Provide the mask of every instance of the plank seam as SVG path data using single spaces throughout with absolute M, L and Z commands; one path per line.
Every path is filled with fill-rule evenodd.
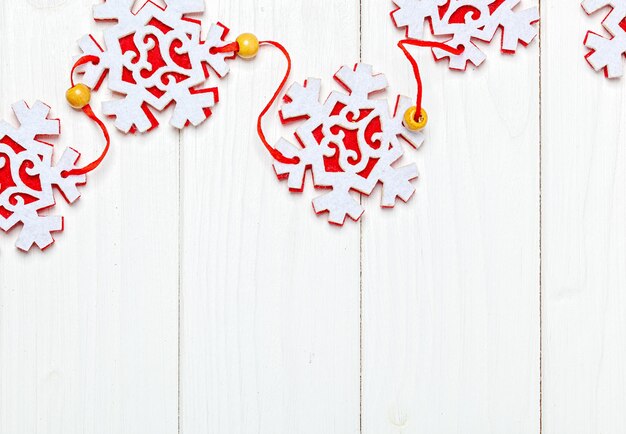
M 183 226 L 182 222 L 183 210 L 183 198 L 182 167 L 183 163 L 182 136 L 182 131 L 178 131 L 178 136 L 178 189 L 178 204 L 178 270 L 178 298 L 177 325 L 178 329 L 177 356 L 177 433 L 181 434 L 181 375 L 182 377 L 181 366 L 182 351 L 181 344 L 181 302 L 182 276 L 183 237 Z
M 363 249 L 364 242 L 363 225 L 363 221 L 361 218 L 359 225 L 359 433 L 363 434 L 363 358 L 364 354 L 363 343 Z M 363 0 L 359 0 L 359 62 L 363 62 Z M 360 197 L 360 203 L 363 204 L 363 194 Z
M 541 18 L 538 24 L 539 30 L 539 38 L 538 42 L 539 54 L 539 63 L 538 67 L 539 83 L 539 335 L 539 430 L 539 434 L 543 434 L 543 253 L 543 164 L 542 160 L 543 152 L 543 119 L 542 96 L 543 87 L 542 84 L 542 47 L 543 29 Z M 539 0 L 538 3 L 540 19 L 542 16 L 542 1 Z

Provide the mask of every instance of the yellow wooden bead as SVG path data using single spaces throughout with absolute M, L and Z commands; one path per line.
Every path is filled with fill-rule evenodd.
M 66 91 L 66 98 L 70 106 L 76 109 L 82 109 L 90 103 L 91 97 L 91 92 L 90 88 L 83 84 L 78 84 Z
M 427 125 L 428 121 L 428 116 L 426 111 L 422 108 L 418 120 L 415 119 L 416 109 L 415 105 L 406 111 L 404 117 L 404 123 L 405 127 L 412 131 L 417 131 L 423 129 Z
M 257 54 L 259 50 L 259 42 L 258 38 L 254 35 L 249 33 L 244 33 L 239 36 L 236 41 L 239 45 L 239 49 L 238 54 L 241 58 L 245 59 L 249 59 L 254 58 Z

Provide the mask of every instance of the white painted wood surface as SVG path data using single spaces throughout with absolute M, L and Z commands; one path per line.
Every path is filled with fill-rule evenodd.
M 286 62 L 277 50 L 265 47 L 253 62 L 236 62 L 210 126 L 184 132 L 182 141 L 181 316 L 181 433 L 349 433 L 359 431 L 359 225 L 352 225 L 340 231 L 315 217 L 308 197 L 289 194 L 286 184 L 278 182 L 271 165 L 271 158 L 256 137 L 256 117 L 283 78 Z M 294 66 L 293 79 L 304 80 L 309 74 L 331 77 L 341 62 L 359 60 L 358 3 L 354 0 L 332 0 L 333 15 L 317 3 L 306 0 L 285 0 L 265 2 L 229 2 L 219 8 L 219 17 L 237 33 L 253 30 L 260 38 L 281 40 L 292 51 Z M 276 116 L 268 118 L 267 136 L 278 139 L 281 132 Z M 337 32 L 318 31 L 329 26 L 342 29 L 341 38 Z
M 371 213 L 363 223 L 363 433 L 491 433 L 539 433 L 539 341 L 539 64 L 537 43 L 513 56 L 501 56 L 495 42 L 482 68 L 461 73 L 449 71 L 443 62 L 435 65 L 428 50 L 413 49 L 421 66 L 425 87 L 424 104 L 430 119 L 425 144 L 415 154 L 422 174 L 414 202 L 390 212 Z M 377 0 L 364 1 L 363 50 L 364 61 L 384 67 L 394 91 L 413 96 L 415 86 L 405 58 L 392 44 L 404 35 L 387 23 L 388 4 Z M 374 206 L 377 198 L 370 197 L 367 204 Z
M 15 233 L 0 236 L 0 434 L 250 434 L 381 434 L 516 433 L 621 434 L 626 431 L 625 323 L 626 193 L 626 153 L 623 149 L 624 81 L 607 81 L 584 64 L 582 40 L 586 29 L 600 26 L 571 1 L 542 1 L 542 38 L 514 56 L 500 56 L 495 43 L 484 66 L 460 75 L 435 62 L 426 50 L 414 49 L 424 72 L 425 105 L 431 117 L 425 146 L 406 155 L 418 163 L 421 174 L 415 199 L 391 212 L 377 209 L 378 196 L 364 199 L 368 211 L 362 223 L 334 229 L 310 210 L 311 194 L 292 195 L 275 178 L 267 155 L 255 135 L 255 118 L 281 77 L 285 62 L 275 50 L 265 48 L 255 61 L 233 61 L 231 75 L 220 83 L 221 101 L 208 123 L 180 134 L 165 125 L 148 135 L 131 137 L 113 133 L 114 149 L 74 206 L 58 205 L 66 217 L 66 230 L 48 252 L 23 255 L 13 248 Z M 237 33 L 247 31 L 285 43 L 295 60 L 292 80 L 322 77 L 325 93 L 335 88 L 329 77 L 342 65 L 363 60 L 387 75 L 391 86 L 385 97 L 415 92 L 409 66 L 394 43 L 403 35 L 389 21 L 390 2 L 374 0 L 207 0 L 206 22 L 221 20 Z M 0 115 L 10 120 L 10 103 L 20 99 L 46 101 L 62 120 L 63 136 L 55 143 L 80 149 L 88 159 L 101 148 L 98 131 L 64 104 L 64 93 L 77 37 L 104 28 L 91 22 L 91 0 L 6 0 L 0 3 Z M 267 132 L 273 138 L 290 133 L 269 116 Z
M 146 140 L 142 137 L 126 137 L 113 132 L 114 150 L 97 174 L 91 176 L 79 202 L 72 207 L 59 203 L 65 217 L 65 232 L 58 234 L 56 244 L 44 253 L 34 251 L 27 255 L 15 251 L 15 232 L 0 237 L 0 433 L 32 433 L 176 433 L 178 416 L 178 380 L 179 158 L 178 133 L 163 127 Z M 101 30 L 90 18 L 91 1 L 35 0 L 9 0 L 0 3 L 1 52 L 0 71 L 2 119 L 12 119 L 10 104 L 21 99 L 46 101 L 63 124 L 60 145 L 77 147 L 89 159 L 104 145 L 99 133 L 85 117 L 71 110 L 64 100 L 73 55 L 78 53 L 75 41 L 84 34 Z
M 544 367 L 544 431 L 549 434 L 621 433 L 626 431 L 626 325 L 624 314 L 626 307 L 626 153 L 624 132 L 626 108 L 626 81 L 608 81 L 577 59 L 586 52 L 578 43 L 589 28 L 598 32 L 604 13 L 590 19 L 582 10 L 565 8 L 566 0 L 545 3 L 543 12 L 544 28 L 542 56 L 543 68 L 543 221 Z

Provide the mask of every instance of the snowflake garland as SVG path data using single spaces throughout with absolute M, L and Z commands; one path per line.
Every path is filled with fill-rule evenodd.
M 279 141 L 276 147 L 286 158 L 299 158 L 295 164 L 274 163 L 274 168 L 279 179 L 286 179 L 291 192 L 303 192 L 306 170 L 311 169 L 315 188 L 332 190 L 312 201 L 316 214 L 329 213 L 329 223 L 343 225 L 347 216 L 356 222 L 365 211 L 352 191 L 369 195 L 379 183 L 383 185 L 382 192 L 382 207 L 394 207 L 398 197 L 406 202 L 413 196 L 415 189 L 411 181 L 419 177 L 416 164 L 397 168 L 392 166 L 403 156 L 404 151 L 399 139 L 403 138 L 416 149 L 423 143 L 423 133 L 410 131 L 403 126 L 403 115 L 413 104 L 409 98 L 399 96 L 392 117 L 386 100 L 369 98 L 373 93 L 384 90 L 388 85 L 385 75 L 374 75 L 370 65 L 358 64 L 353 69 L 344 65 L 333 78 L 349 92 L 332 92 L 324 104 L 320 103 L 321 83 L 320 79 L 308 79 L 304 85 L 295 84 L 288 90 L 280 114 L 284 122 L 305 120 L 295 134 L 300 147 L 295 146 L 285 139 Z
M 586 0 L 582 2 L 582 6 L 586 13 L 590 15 L 609 6 L 610 9 L 605 19 L 603 20 L 602 25 L 611 37 L 605 37 L 590 31 L 586 35 L 584 43 L 589 50 L 586 59 L 593 69 L 597 71 L 603 70 L 607 78 L 615 78 L 623 76 L 623 56 L 626 55 L 626 0 Z
M 449 57 L 449 68 L 459 70 L 465 70 L 468 62 L 478 67 L 487 58 L 482 50 L 475 45 L 474 40 L 492 41 L 498 29 L 502 28 L 501 48 L 504 53 L 515 53 L 519 43 L 527 45 L 536 37 L 538 32 L 534 24 L 539 21 L 539 11 L 536 7 L 519 11 L 514 10 L 521 0 L 392 0 L 398 7 L 391 13 L 395 26 L 406 29 L 407 38 L 419 39 L 423 37 L 425 23 L 430 22 L 431 32 L 434 36 L 450 37 L 446 42 L 451 47 L 463 47 L 464 51 L 458 56 L 437 48 L 432 50 L 437 61 Z
M 27 252 L 35 244 L 42 250 L 51 245 L 54 241 L 51 233 L 63 230 L 63 217 L 43 215 L 39 212 L 55 206 L 54 187 L 58 189 L 67 202 L 73 203 L 81 196 L 77 187 L 86 183 L 86 176 L 65 176 L 65 173 L 75 169 L 80 154 L 71 148 L 67 148 L 57 164 L 53 164 L 53 145 L 40 140 L 40 136 L 58 136 L 60 132 L 60 120 L 47 118 L 51 109 L 39 101 L 31 108 L 22 100 L 12 106 L 20 126 L 16 128 L 5 122 L 0 122 L 0 229 L 8 231 L 21 223 L 22 228 L 16 244 L 17 248 Z
M 215 48 L 226 46 L 228 29 L 218 23 L 210 26 L 206 41 L 201 40 L 201 22 L 188 18 L 187 14 L 204 12 L 204 0 L 166 0 L 167 8 L 162 8 L 149 0 L 135 13 L 131 11 L 135 0 L 107 0 L 103 3 L 94 7 L 94 19 L 116 21 L 104 34 L 105 48 L 100 45 L 92 35 L 86 35 L 78 42 L 83 54 L 97 56 L 101 60 L 96 64 L 83 65 L 77 72 L 84 73 L 83 83 L 97 91 L 108 73 L 108 87 L 114 92 L 123 95 L 122 99 L 103 102 L 102 113 L 116 118 L 116 127 L 125 133 L 138 131 L 145 132 L 159 125 L 151 110 L 164 111 L 170 104 L 174 105 L 170 123 L 175 127 L 181 129 L 190 124 L 197 126 L 210 117 L 211 109 L 220 100 L 217 87 L 200 87 L 209 79 L 210 67 L 220 79 L 230 72 L 226 60 L 234 54 L 215 52 Z

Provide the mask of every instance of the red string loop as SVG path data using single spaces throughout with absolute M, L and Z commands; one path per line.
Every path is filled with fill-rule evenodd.
M 94 55 L 85 55 L 78 59 L 73 66 L 71 70 L 70 77 L 71 86 L 74 87 L 75 85 L 74 78 L 75 72 L 77 68 L 88 63 L 93 63 L 94 65 L 98 65 L 100 61 L 100 58 Z
M 257 132 L 260 139 L 268 151 L 276 161 L 286 164 L 297 164 L 301 161 L 298 157 L 288 158 L 275 148 L 270 145 L 263 131 L 262 121 L 278 98 L 282 91 L 286 85 L 291 73 L 292 63 L 289 53 L 285 47 L 279 43 L 274 41 L 261 41 L 259 45 L 271 45 L 281 51 L 287 61 L 287 69 L 283 79 L 269 102 L 259 116 L 257 124 Z
M 100 155 L 96 160 L 84 167 L 70 170 L 63 173 L 63 177 L 84 175 L 93 171 L 102 163 L 109 151 L 111 139 L 106 126 L 96 115 L 88 103 L 86 106 L 82 108 L 82 112 L 86 114 L 88 118 L 98 125 L 106 141 L 106 145 Z M 74 79 L 75 70 L 80 66 L 89 63 L 97 64 L 101 61 L 97 56 L 87 55 L 78 59 L 71 70 L 70 82 L 74 88 L 75 84 Z
M 417 121 L 421 115 L 422 105 L 422 101 L 423 87 L 419 67 L 416 60 L 411 54 L 406 47 L 406 45 L 431 48 L 438 48 L 454 55 L 459 55 L 463 53 L 465 47 L 461 46 L 455 48 L 449 46 L 444 43 L 433 41 L 428 41 L 416 39 L 405 39 L 398 42 L 398 46 L 403 52 L 413 67 L 413 70 L 417 85 L 416 109 L 415 116 L 415 120 Z
M 97 168 L 102 162 L 105 158 L 108 153 L 110 146 L 110 142 L 111 142 L 109 133 L 105 125 L 95 114 L 89 104 L 82 109 L 82 110 L 90 119 L 98 125 L 101 130 L 106 141 L 106 144 L 100 156 L 94 161 L 86 166 L 82 168 L 77 168 L 70 171 L 66 172 L 65 177 L 70 176 L 78 176 L 87 174 L 91 172 Z
M 210 48 L 209 52 L 212 54 L 225 53 L 235 53 L 239 52 L 240 48 L 239 44 L 237 41 L 230 43 L 221 47 L 214 47 Z

